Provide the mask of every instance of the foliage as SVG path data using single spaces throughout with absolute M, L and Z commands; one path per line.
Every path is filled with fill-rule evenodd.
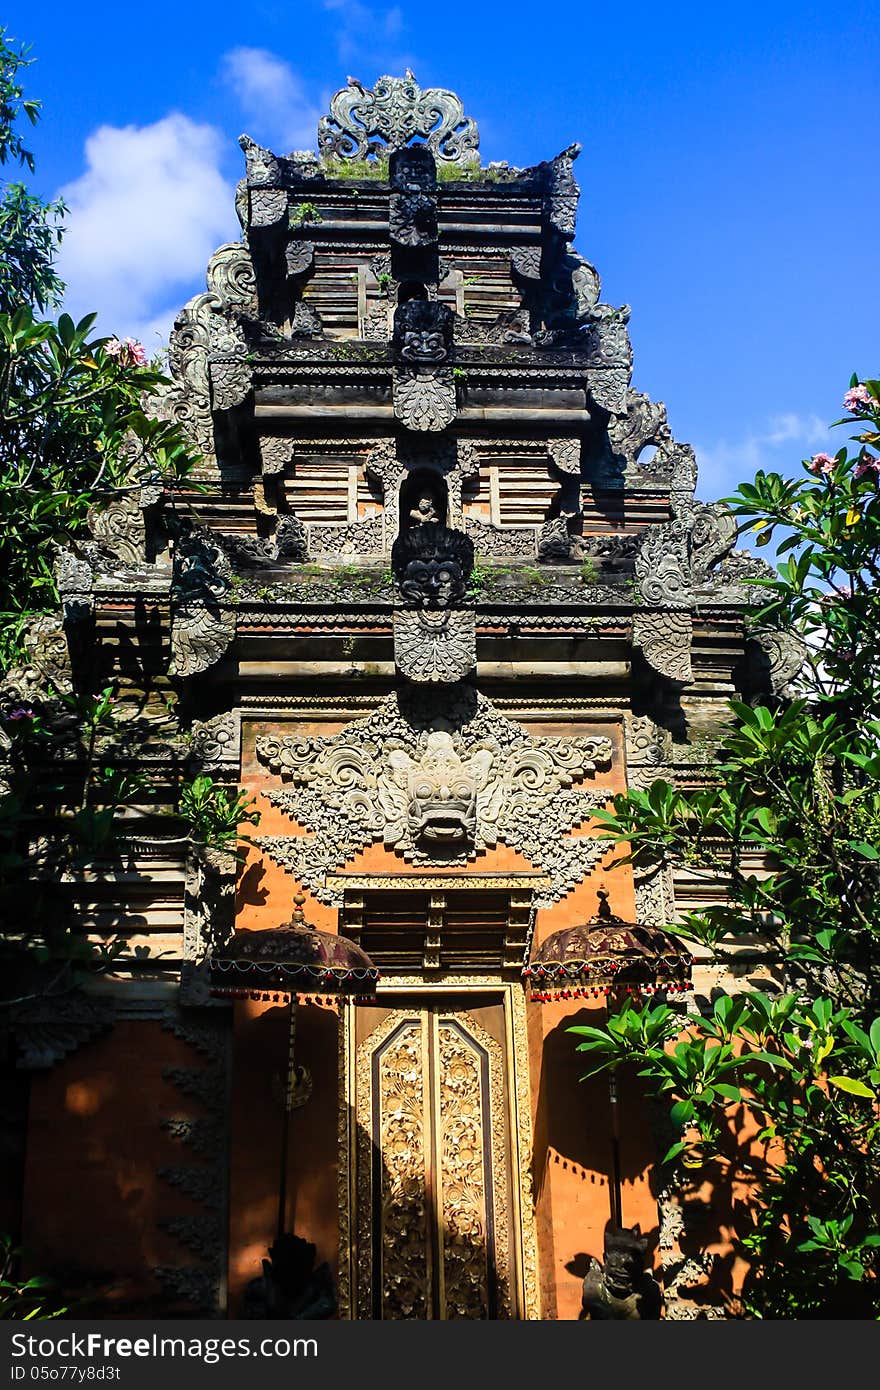
M 308 223 L 320 223 L 323 219 L 317 205 L 309 201 L 305 201 L 297 204 L 290 212 L 290 226 L 298 226 Z
M 747 1146 L 730 1160 L 736 1172 L 752 1173 L 754 1200 L 738 1224 L 738 1247 L 752 1263 L 741 1306 L 752 1316 L 773 1317 L 880 1314 L 880 1232 L 876 1216 L 880 1177 L 880 683 L 875 659 L 880 642 L 880 459 L 880 383 L 853 380 L 843 402 L 858 450 L 815 455 L 794 481 L 762 472 L 728 500 L 743 530 L 779 547 L 777 576 L 761 581 L 768 596 L 759 618 L 805 641 L 807 658 L 794 701 L 731 702 L 732 720 L 718 747 L 716 785 L 678 789 L 661 780 L 617 797 L 598 819 L 626 862 L 678 865 L 709 884 L 726 883 L 726 899 L 691 915 L 675 929 L 720 951 L 744 937 L 765 942 L 784 982 L 780 994 L 720 995 L 682 1031 L 682 1019 L 663 1005 L 628 1004 L 602 1027 L 579 1033 L 596 1070 L 633 1061 L 652 1092 L 668 1101 L 671 1122 L 682 1132 L 665 1159 L 683 1167 L 721 1158 L 735 1128 L 730 1121 L 744 1103 L 759 1122 L 764 1163 L 754 1165 Z
M 260 812 L 254 808 L 255 802 L 239 790 L 233 792 L 219 785 L 209 775 L 201 775 L 182 787 L 180 797 L 180 813 L 189 825 L 192 838 L 209 848 L 234 850 L 238 842 L 251 843 L 249 837 L 239 835 L 239 828 L 242 823 L 259 824 Z
M 9 313 L 21 302 L 34 303 L 41 311 L 58 304 L 63 287 L 52 267 L 52 257 L 61 236 L 60 224 L 65 209 L 61 200 L 47 205 L 31 195 L 20 182 L 6 183 L 0 201 L 0 312 Z M 23 69 L 30 65 L 29 47 L 22 45 L 16 47 L 8 41 L 6 28 L 0 27 L 0 165 L 14 164 L 34 171 L 34 159 L 16 125 L 22 115 L 34 126 L 39 118 L 40 104 L 38 100 L 25 98 L 20 76 Z
M 0 1320 L 41 1320 L 62 1318 L 69 1310 L 66 1306 L 51 1306 L 57 1302 L 55 1282 L 45 1276 L 33 1276 L 23 1281 L 16 1272 L 22 1251 L 13 1245 L 11 1237 L 6 1233 L 0 1233 Z

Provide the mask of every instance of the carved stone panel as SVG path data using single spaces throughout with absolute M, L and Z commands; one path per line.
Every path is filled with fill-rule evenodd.
M 398 609 L 394 615 L 394 649 L 396 665 L 401 674 L 411 681 L 449 684 L 464 679 L 476 665 L 475 615 L 473 610 L 451 609 L 434 610 L 424 609 Z
M 453 423 L 457 413 L 456 395 L 452 367 L 429 368 L 414 366 L 398 366 L 393 370 L 393 405 L 395 417 L 407 428 L 414 431 L 439 432 Z
M 273 772 L 283 775 L 288 786 L 268 792 L 269 800 L 305 828 L 307 835 L 259 838 L 265 850 L 324 901 L 339 902 L 340 888 L 326 877 L 368 844 L 382 840 L 412 863 L 452 865 L 472 860 L 479 850 L 503 841 L 552 878 L 537 903 L 557 901 L 588 873 L 607 850 L 607 843 L 591 836 L 570 834 L 613 795 L 606 787 L 579 784 L 610 761 L 611 741 L 599 737 L 563 738 L 532 737 L 468 687 L 446 687 L 434 693 L 424 685 L 387 697 L 372 714 L 325 738 L 263 737 L 257 742 L 257 756 Z

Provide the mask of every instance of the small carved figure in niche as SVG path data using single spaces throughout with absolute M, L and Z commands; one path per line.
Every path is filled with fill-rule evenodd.
M 446 361 L 449 356 L 452 344 L 454 316 L 449 306 L 437 302 L 414 298 L 398 305 L 395 312 L 392 344 L 396 356 L 404 362 L 429 364 Z
M 463 533 L 432 522 L 427 522 L 401 531 L 392 548 L 392 564 L 401 597 L 409 608 L 443 609 L 455 606 L 462 601 L 473 565 L 473 542 Z
M 411 474 L 402 485 L 400 493 L 400 507 L 401 523 L 403 528 L 429 523 L 445 524 L 447 511 L 446 485 L 442 478 L 423 471 L 418 471 Z
M 648 1240 L 642 1237 L 639 1224 L 629 1228 L 617 1226 L 610 1222 L 605 1227 L 603 1264 L 591 1257 L 588 1271 L 583 1282 L 582 1308 L 585 1318 L 593 1320 L 653 1320 L 661 1318 L 663 1296 L 659 1285 L 646 1266 Z
M 269 1250 L 270 1259 L 262 1261 L 263 1274 L 248 1283 L 245 1293 L 245 1317 L 255 1319 L 329 1319 L 336 1313 L 337 1301 L 330 1268 L 326 1262 L 315 1267 L 316 1246 L 291 1232 L 278 1236 Z

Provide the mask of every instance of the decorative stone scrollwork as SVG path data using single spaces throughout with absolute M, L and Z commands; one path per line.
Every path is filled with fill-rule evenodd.
M 648 665 L 659 674 L 677 683 L 688 684 L 692 681 L 691 648 L 692 626 L 690 610 L 641 609 L 636 612 L 633 619 L 633 644 L 640 648 Z
M 627 468 L 645 467 L 650 472 L 667 471 L 666 455 L 673 442 L 664 402 L 653 402 L 648 395 L 631 388 L 627 391 L 625 413 L 618 415 L 609 422 L 608 433 L 613 452 L 622 458 Z M 638 464 L 641 455 L 648 446 L 655 446 L 657 451 L 653 461 L 646 466 Z
M 230 565 L 221 546 L 209 531 L 200 532 L 186 522 L 174 540 L 174 565 L 171 592 L 172 614 L 170 674 L 185 677 L 206 670 L 220 659 L 234 638 L 236 622 L 234 610 L 224 607 L 222 601 L 229 588 Z
M 455 683 L 467 677 L 476 664 L 475 614 L 473 610 L 449 609 L 435 611 L 399 609 L 394 613 L 394 649 L 397 668 L 404 677 L 413 682 Z
M 750 635 L 751 642 L 762 655 L 760 663 L 770 688 L 775 694 L 785 694 L 804 664 L 807 652 L 806 644 L 796 633 L 782 629 L 763 629 L 755 629 Z
M 476 163 L 479 135 L 475 121 L 465 117 L 461 101 L 454 93 L 441 88 L 420 89 L 412 72 L 408 70 L 403 78 L 381 76 L 370 90 L 351 77 L 348 86 L 335 93 L 331 100 L 329 116 L 321 118 L 318 128 L 318 144 L 322 160 L 345 159 L 363 160 L 382 154 L 386 148 L 399 149 L 415 138 L 423 140 L 436 159 L 466 165 Z
M 245 357 L 240 357 L 229 360 L 210 362 L 211 405 L 213 410 L 223 410 L 232 409 L 240 405 L 247 399 L 252 387 L 250 366 Z
M 49 1068 L 78 1049 L 83 1043 L 112 1026 L 114 1015 L 112 1003 L 84 993 L 77 989 L 63 995 L 41 994 L 12 1008 L 9 1023 L 18 1054 L 15 1066 L 27 1070 Z
M 240 758 L 241 730 L 241 716 L 239 711 L 235 710 L 219 714 L 205 721 L 196 720 L 193 724 L 187 762 L 202 771 L 229 770 L 238 778 Z
M 322 322 L 319 314 L 302 300 L 297 300 L 290 322 L 290 336 L 295 337 L 322 337 L 324 332 Z
M 295 238 L 288 241 L 285 250 L 285 260 L 287 273 L 291 276 L 298 276 L 305 275 L 311 268 L 314 263 L 314 244 L 310 241 Z
M 635 562 L 635 573 L 642 601 L 651 606 L 688 606 L 691 598 L 691 570 L 689 552 L 689 527 L 683 519 L 648 528 L 643 534 L 642 541 Z
M 474 543 L 476 553 L 481 556 L 533 558 L 538 554 L 538 530 L 534 527 L 498 527 L 478 517 L 469 515 L 465 519 L 464 524 L 465 530 Z
M 324 879 L 368 844 L 382 839 L 416 864 L 467 863 L 480 850 L 503 841 L 553 877 L 543 901 L 555 901 L 580 880 L 609 848 L 592 836 L 568 834 L 611 796 L 607 788 L 574 786 L 610 761 L 611 743 L 605 738 L 533 738 L 466 686 L 435 693 L 422 686 L 409 697 L 404 691 L 388 697 L 369 716 L 326 738 L 260 738 L 257 745 L 258 758 L 292 785 L 269 793 L 269 799 L 306 829 L 306 836 L 260 838 L 266 851 L 325 901 L 338 901 L 339 889 Z
M 211 259 L 207 273 L 208 291 L 192 299 L 177 316 L 169 344 L 169 367 L 174 384 L 157 392 L 152 399 L 152 408 L 157 417 L 177 422 L 198 450 L 210 460 L 214 453 L 211 382 L 209 378 L 209 359 L 236 358 L 246 365 L 247 347 L 236 317 L 253 317 L 257 313 L 254 269 L 246 248 L 240 242 L 221 246 Z M 224 398 L 223 371 L 217 377 L 220 400 Z M 238 387 L 228 386 L 233 396 L 241 383 L 237 377 Z
M 421 432 L 439 432 L 453 423 L 458 412 L 452 367 L 442 367 L 431 370 L 424 367 L 400 367 L 393 368 L 393 405 L 395 417 L 408 429 Z
M 307 528 L 309 553 L 314 556 L 329 555 L 344 556 L 363 555 L 367 556 L 383 554 L 385 547 L 385 524 L 382 514 L 374 514 L 351 523 L 309 523 Z
M 142 499 L 130 492 L 114 497 L 106 506 L 96 506 L 90 509 L 88 523 L 92 535 L 98 543 L 105 546 L 124 563 L 132 566 L 144 563 L 146 559 L 146 530 L 142 507 Z
M 547 181 L 544 202 L 544 215 L 550 224 L 567 242 L 575 236 L 577 207 L 580 193 L 579 187 L 573 173 L 573 163 L 581 151 L 581 144 L 574 142 L 551 161 L 537 168 L 546 170 Z

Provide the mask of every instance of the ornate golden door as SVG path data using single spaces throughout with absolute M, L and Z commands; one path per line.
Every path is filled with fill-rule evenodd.
M 503 1006 L 480 999 L 469 1008 L 456 999 L 411 1007 L 358 1009 L 354 1054 L 355 1194 L 353 1301 L 358 1319 L 500 1319 L 522 1317 L 516 1292 L 511 1152 Z

